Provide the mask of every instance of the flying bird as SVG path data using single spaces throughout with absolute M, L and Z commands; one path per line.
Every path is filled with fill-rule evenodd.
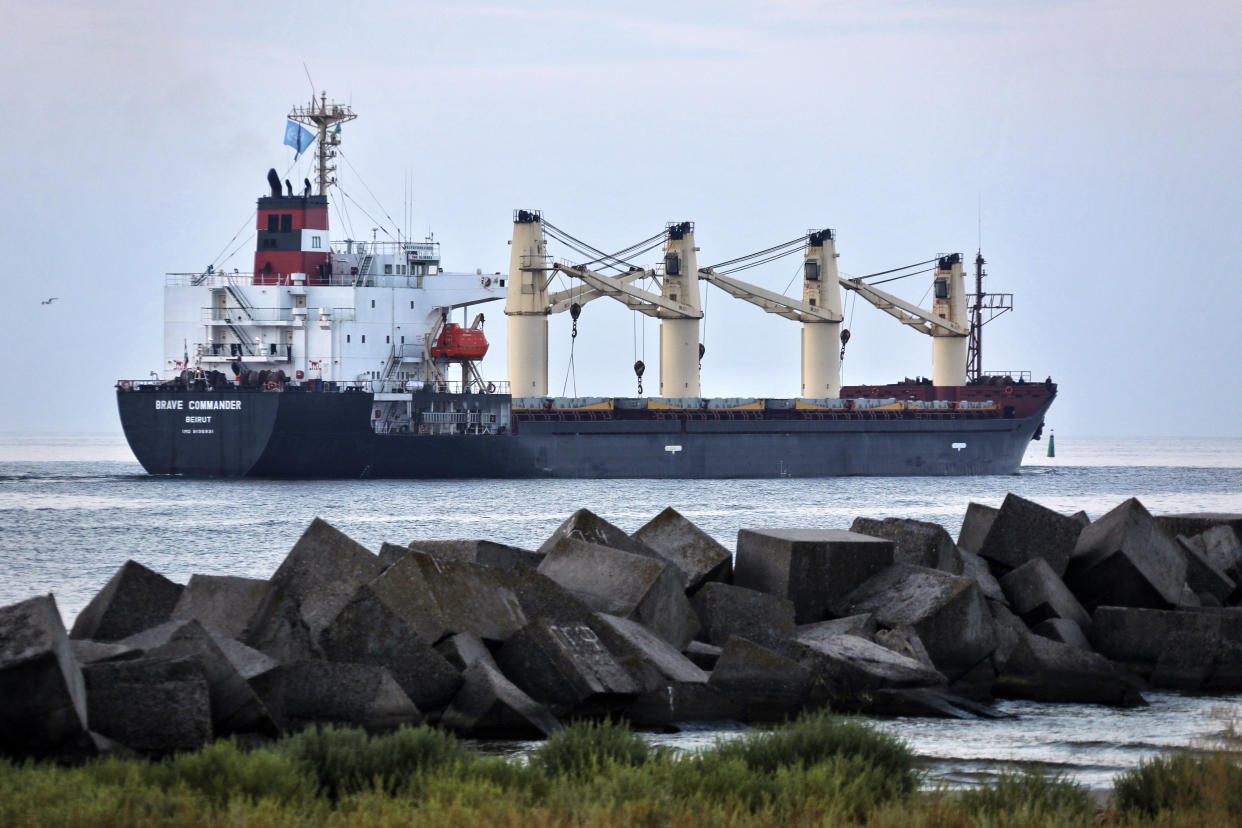
M 58 299 L 60 297 L 51 297 L 41 302 L 41 304 L 45 305 L 49 305 Z

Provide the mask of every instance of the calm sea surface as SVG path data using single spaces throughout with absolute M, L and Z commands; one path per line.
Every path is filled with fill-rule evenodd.
M 1045 457 L 1046 443 L 1034 443 L 1018 475 L 964 478 L 862 478 L 742 481 L 198 481 L 146 477 L 119 435 L 0 435 L 0 606 L 41 593 L 53 592 L 67 624 L 120 565 L 130 557 L 182 583 L 193 573 L 269 577 L 312 517 L 321 516 L 368 547 L 433 538 L 484 538 L 534 549 L 576 508 L 586 507 L 631 532 L 667 506 L 673 506 L 732 550 L 739 528 L 781 527 L 848 528 L 855 516 L 903 516 L 942 523 L 955 537 L 969 501 L 997 505 L 1011 491 L 1065 513 L 1085 509 L 1094 519 L 1127 497 L 1136 496 L 1153 512 L 1242 511 L 1242 439 L 1058 439 L 1056 459 Z M 1242 697 L 1189 697 L 1152 693 L 1147 709 L 1129 710 L 1005 701 L 998 705 L 1016 718 L 994 722 L 899 719 L 882 723 L 905 737 L 925 759 L 931 780 L 965 784 L 1009 764 L 1044 763 L 1102 789 L 1116 773 L 1159 751 L 1211 739 L 1242 709 Z M 679 747 L 696 747 L 726 734 L 716 727 L 656 739 Z

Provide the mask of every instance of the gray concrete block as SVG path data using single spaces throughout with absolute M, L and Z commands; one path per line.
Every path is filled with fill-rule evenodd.
M 625 712 L 625 718 L 639 728 L 664 728 L 683 722 L 690 722 L 735 720 L 741 717 L 743 711 L 741 705 L 703 682 L 682 683 L 675 682 L 640 694 Z
M 270 580 L 272 587 L 280 590 L 297 605 L 309 629 L 312 640 L 317 640 L 321 631 L 353 596 L 357 588 L 375 579 L 384 568 L 378 557 L 320 518 L 314 518 Z
M 1043 558 L 1058 577 L 1063 576 L 1083 526 L 1076 520 L 1011 493 L 1006 497 L 990 524 L 979 548 L 970 550 L 991 563 L 998 572 L 1006 572 L 1022 565 L 1033 558 Z
M 738 705 L 742 719 L 752 721 L 778 721 L 802 707 L 811 689 L 813 672 L 796 659 L 736 636 L 724 644 L 721 655 L 707 685 Z
M 954 574 L 962 574 L 962 562 L 956 544 L 946 530 L 939 524 L 903 518 L 888 518 L 880 519 L 857 517 L 850 528 L 851 532 L 892 540 L 894 544 L 894 562 L 902 562 L 941 570 Z
M 70 649 L 77 663 L 82 666 L 93 663 L 141 657 L 141 652 L 118 642 L 98 642 L 87 639 L 70 639 Z
M 247 625 L 247 632 L 243 637 L 242 642 L 281 663 L 289 663 L 321 656 L 315 637 L 296 600 L 281 588 L 271 588 L 266 593 L 261 604 Z
M 1065 583 L 1089 612 L 1099 605 L 1164 608 L 1178 605 L 1182 600 L 1188 565 L 1179 546 L 1158 527 L 1148 511 L 1136 499 L 1130 498 L 1083 529 L 1065 577 Z
M 136 752 L 156 756 L 199 749 L 212 737 L 210 691 L 200 661 L 190 658 L 144 658 L 136 660 L 98 663 L 83 669 L 87 698 L 87 716 L 92 730 Z
M 206 631 L 236 671 L 247 681 L 279 668 L 279 662 L 267 655 L 240 642 L 228 637 L 211 627 L 204 627 Z
M 1184 677 L 1195 665 L 1211 667 L 1202 682 L 1202 689 L 1211 692 L 1224 692 L 1242 689 L 1242 611 L 1231 609 L 1161 610 L 1121 607 L 1099 607 L 1094 613 L 1091 640 L 1098 652 L 1142 676 L 1151 676 L 1154 684 L 1157 679 L 1155 669 L 1163 657 L 1165 664 L 1161 672 L 1174 687 L 1184 687 Z M 1175 642 L 1182 652 L 1171 651 L 1169 642 Z M 1184 662 L 1183 658 L 1190 658 L 1193 664 Z
M 1080 510 L 1070 515 L 1071 519 L 1077 521 L 1080 526 L 1084 528 L 1090 524 L 1091 520 L 1085 511 Z
M 496 667 L 492 653 L 479 637 L 470 633 L 460 633 L 444 639 L 434 648 L 460 673 L 469 668 L 474 662 L 482 660 Z
M 205 628 L 197 621 L 190 619 L 175 619 L 127 638 L 120 643 L 143 653 L 144 657 L 164 660 L 187 659 L 198 664 L 207 683 L 213 732 L 217 734 L 256 733 L 277 735 L 280 728 L 258 696 Z
M 1086 635 L 1076 622 L 1067 618 L 1052 617 L 1039 622 L 1031 628 L 1031 632 L 1054 641 L 1058 641 L 1085 650 L 1091 651 L 1092 647 Z
M 693 641 L 683 651 L 684 655 L 694 664 L 709 673 L 716 665 L 722 652 L 722 647 L 699 641 Z
M 960 550 L 959 557 L 962 563 L 962 575 L 974 579 L 978 584 L 987 599 L 1003 602 L 1007 600 L 1003 590 L 984 559 L 975 554 Z
M 889 627 L 908 624 L 917 632 L 937 668 L 952 680 L 976 665 L 996 648 L 997 642 L 994 620 L 979 585 L 972 579 L 922 567 L 897 564 L 874 576 L 834 604 L 836 614 L 841 616 L 871 612 L 880 626 Z
M 520 563 L 536 569 L 544 556 L 538 552 L 485 540 L 415 540 L 408 544 L 407 549 L 424 553 L 438 559 L 459 561 L 509 569 Z
M 1201 535 L 1188 538 L 1183 535 L 1177 535 L 1176 540 L 1185 555 L 1187 563 L 1187 583 L 1201 598 L 1206 595 L 1212 595 L 1219 605 L 1228 600 L 1237 587 L 1236 581 L 1215 565 L 1207 556 L 1206 548 Z
M 583 625 L 557 625 L 541 617 L 530 622 L 495 652 L 495 659 L 502 672 L 515 684 L 536 701 L 547 706 L 558 714 L 574 711 L 600 713 L 623 708 L 641 689 L 627 670 L 618 663 L 590 627 Z
M 693 592 L 707 582 L 730 582 L 732 574 L 732 553 L 726 548 L 674 509 L 669 506 L 633 534 L 632 538 L 648 547 L 674 566 L 682 576 L 684 587 L 688 592 Z
M 92 599 L 76 618 L 69 636 L 100 641 L 116 641 L 169 620 L 173 609 L 179 600 L 183 587 L 131 559 L 120 567 L 103 588 Z
M 935 669 L 887 647 L 855 635 L 843 635 L 833 638 L 811 637 L 795 639 L 807 649 L 801 662 L 811 668 L 827 689 L 829 704 L 853 707 L 859 699 L 876 690 L 885 687 L 945 686 L 947 679 Z
M 413 551 L 387 570 L 375 583 L 376 592 L 384 596 L 381 584 L 405 578 L 408 594 L 421 596 L 422 602 L 430 596 L 436 610 L 430 614 L 441 619 L 445 634 L 470 632 L 489 642 L 502 642 L 527 623 L 527 619 L 503 569 L 469 562 L 439 559 L 421 552 Z M 426 641 L 433 644 L 439 639 L 424 635 Z M 432 611 L 423 605 L 417 612 L 420 619 L 424 610 Z
M 363 586 L 321 633 L 320 646 L 325 658 L 338 662 L 367 664 L 386 668 L 406 695 L 424 712 L 438 709 L 448 704 L 461 686 L 460 673 L 422 637 L 369 586 Z
M 600 613 L 596 616 L 643 654 L 643 658 L 670 681 L 684 684 L 705 683 L 708 679 L 707 673 L 665 640 L 637 622 L 616 616 Z
M 832 613 L 830 609 L 836 601 L 893 562 L 893 542 L 841 530 L 755 530 L 743 529 L 739 531 L 734 576 L 735 585 L 790 599 L 794 603 L 796 622 L 801 625 L 823 620 Z
M 875 643 L 894 652 L 918 662 L 931 670 L 935 670 L 935 665 L 917 632 L 913 627 L 907 624 L 903 624 L 889 629 L 878 629 L 871 638 Z
M 1103 656 L 1037 635 L 1027 634 L 1015 649 L 997 678 L 994 692 L 1000 697 L 1029 699 L 1038 701 L 1104 705 L 1128 707 L 1145 704 L 1135 680 Z
M 1218 526 L 1228 526 L 1242 534 L 1242 513 L 1180 513 L 1155 516 L 1157 525 L 1170 537 L 1175 537 L 1180 534 L 1188 537 L 1196 535 Z
M 46 594 L 0 608 L 0 755 L 13 757 L 42 756 L 51 754 L 86 735 L 87 711 L 84 682 L 53 596 Z
M 699 638 L 722 647 L 731 636 L 736 635 L 760 643 L 770 643 L 790 638 L 794 632 L 795 611 L 793 602 L 785 598 L 747 588 L 715 582 L 705 584 L 691 599 L 691 604 L 701 624 Z
M 480 738 L 511 738 L 524 739 L 541 738 L 561 729 L 561 725 L 553 715 L 514 684 L 492 663 L 485 659 L 478 659 L 467 668 L 463 675 L 463 685 L 441 718 L 440 724 L 460 734 Z
M 891 717 L 909 716 L 971 720 L 984 719 L 1003 719 L 1011 716 L 991 706 L 938 687 L 915 687 L 911 688 L 883 688 L 874 692 L 863 709 L 852 711 L 870 715 Z
M 1197 536 L 1203 548 L 1205 558 L 1216 568 L 1236 581 L 1242 579 L 1242 543 L 1236 530 L 1230 525 L 1219 525 L 1206 530 Z
M 648 557 L 659 557 L 655 551 L 642 542 L 631 537 L 621 529 L 587 509 L 579 509 L 563 522 L 536 551 L 542 555 L 546 555 L 564 539 L 574 539 L 588 543 L 604 546 Z
M 877 626 L 874 616 L 868 612 L 855 615 L 797 626 L 794 632 L 794 636 L 800 638 L 831 638 L 847 634 L 873 640 L 877 630 Z
M 196 574 L 191 576 L 171 614 L 173 619 L 193 619 L 208 627 L 213 628 L 234 639 L 241 640 L 248 634 L 250 625 L 271 587 L 270 582 L 260 579 Z
M 1090 616 L 1045 560 L 1041 558 L 1034 558 L 1012 570 L 1000 579 L 1000 584 L 1013 611 L 1021 617 L 1028 627 L 1033 627 L 1046 619 L 1061 618 L 1073 621 L 1084 631 L 1090 628 Z
M 1003 666 L 1013 651 L 1029 631 L 1024 622 L 1003 602 L 988 600 L 988 607 L 994 619 L 997 639 L 997 646 L 992 655 L 992 659 L 998 668 Z
M 987 536 L 996 517 L 999 513 L 999 509 L 982 504 L 971 502 L 968 506 L 959 535 L 957 544 L 960 549 L 971 554 L 978 555 L 983 546 Z
M 1188 632 L 1173 632 L 1162 642 L 1161 651 L 1148 678 L 1153 687 L 1189 692 L 1198 692 L 1204 689 L 1213 674 L 1213 670 L 1222 642 Z
M 698 633 L 699 623 L 682 588 L 680 578 L 671 565 L 659 558 L 639 555 L 571 538 L 558 540 L 547 554 L 537 570 L 570 592 L 596 611 L 632 619 L 645 625 L 679 649 L 684 648 Z
M 311 660 L 283 666 L 285 714 L 291 722 L 298 724 L 333 723 L 363 727 L 369 730 L 388 730 L 404 725 L 416 725 L 424 719 L 417 707 L 405 694 L 387 669 L 372 665 L 343 663 Z

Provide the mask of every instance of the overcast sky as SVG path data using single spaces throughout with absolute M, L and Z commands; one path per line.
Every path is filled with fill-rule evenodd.
M 701 265 L 728 259 L 828 226 L 837 230 L 841 270 L 857 276 L 959 250 L 971 260 L 981 238 L 992 290 L 1014 293 L 1016 309 L 985 331 L 985 367 L 1052 375 L 1062 389 L 1048 422 L 1059 434 L 1242 436 L 1242 288 L 1234 258 L 1242 216 L 1242 5 L 1236 2 L 831 2 L 629 2 L 595 10 L 580 3 L 247 3 L 31 2 L 6 0 L 0 62 L 5 118 L 0 219 L 8 292 L 0 308 L 2 430 L 119 432 L 112 384 L 161 367 L 163 273 L 201 269 L 245 241 L 267 168 L 289 169 L 293 152 L 281 143 L 287 111 L 311 96 L 303 62 L 318 88 L 354 107 L 360 118 L 345 127 L 341 186 L 373 218 L 405 221 L 405 181 L 414 181 L 412 229 L 435 232 L 448 270 L 506 269 L 513 208 L 541 208 L 550 221 L 602 249 L 619 249 L 659 231 L 669 220 L 695 220 Z M 710 396 L 797 396 L 800 327 L 705 286 L 703 392 Z M 657 366 L 658 323 L 639 316 L 603 299 L 584 308 L 568 380 L 569 319 L 552 318 L 550 380 L 555 394 L 633 395 L 635 357 Z M 931 341 L 847 294 L 847 385 L 931 374 Z M 484 307 L 492 350 L 483 366 L 489 379 L 505 375 L 503 312 L 499 303 Z M 774 290 L 788 290 L 798 262 L 791 258 L 740 275 Z M 927 302 L 929 275 L 887 285 L 911 301 Z M 374 220 L 349 204 L 349 224 L 366 238 Z M 225 265 L 251 269 L 252 241 Z

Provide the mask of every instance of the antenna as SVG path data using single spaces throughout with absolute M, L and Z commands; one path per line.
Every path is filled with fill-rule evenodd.
M 316 174 L 318 182 L 318 195 L 326 195 L 327 185 L 337 183 L 332 174 L 336 169 L 333 160 L 336 156 L 340 140 L 339 124 L 353 120 L 356 116 L 351 108 L 334 103 L 328 104 L 325 93 L 321 93 L 319 101 L 315 101 L 313 92 L 310 104 L 305 107 L 294 107 L 288 116 L 290 120 L 315 128 L 317 132 L 318 147 L 316 157 Z M 336 126 L 337 130 L 329 132 L 330 128 Z
M 309 70 L 305 61 L 304 60 L 303 65 L 304 71 L 308 80 L 310 87 L 312 101 L 315 93 L 315 86 L 311 77 Z

